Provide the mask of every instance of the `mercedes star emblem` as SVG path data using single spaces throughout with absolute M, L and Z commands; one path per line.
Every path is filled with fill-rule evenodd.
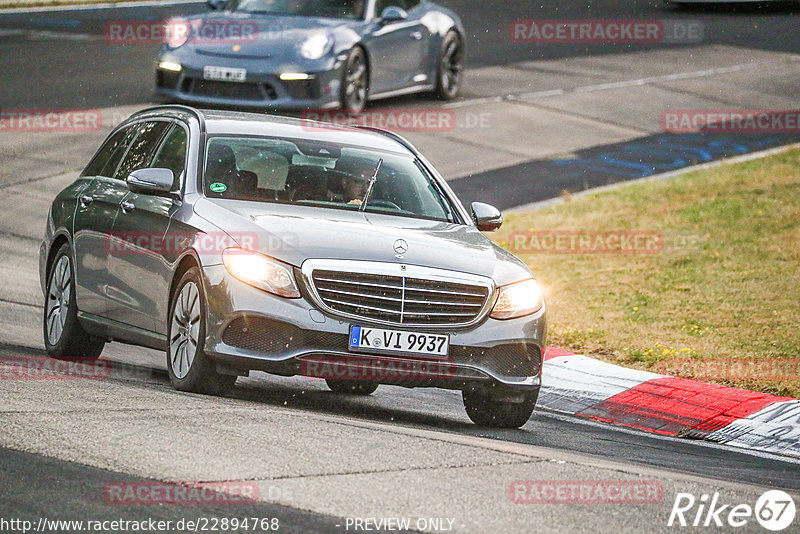
M 394 247 L 393 247 L 397 257 L 402 257 L 406 253 L 408 249 L 408 245 L 406 241 L 402 239 L 395 240 Z

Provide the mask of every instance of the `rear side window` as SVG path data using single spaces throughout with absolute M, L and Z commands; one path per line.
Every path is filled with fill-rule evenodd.
M 142 123 L 139 127 L 138 134 L 128 150 L 113 177 L 120 180 L 126 180 L 130 173 L 136 170 L 148 167 L 159 142 L 171 123 L 165 122 L 154 121 Z
M 151 165 L 150 166 L 154 168 L 165 168 L 169 169 L 173 172 L 174 178 L 172 191 L 176 191 L 180 189 L 180 178 L 185 168 L 187 148 L 187 135 L 184 128 L 176 124 L 169 131 L 166 135 Z
M 104 144 L 82 173 L 81 176 L 109 176 L 116 168 L 136 130 L 135 126 L 130 126 L 114 133 Z M 104 173 L 104 169 L 109 169 L 109 173 Z

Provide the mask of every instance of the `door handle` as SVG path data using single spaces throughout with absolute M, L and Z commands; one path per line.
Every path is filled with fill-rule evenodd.
M 421 40 L 423 37 L 423 36 L 421 31 L 415 31 L 410 34 L 410 36 L 411 38 L 417 41 Z
M 135 206 L 132 202 L 128 201 L 124 201 L 120 203 L 123 212 L 127 213 L 134 210 Z
M 82 195 L 79 200 L 82 207 L 86 207 L 91 204 L 94 200 L 92 196 L 86 195 Z

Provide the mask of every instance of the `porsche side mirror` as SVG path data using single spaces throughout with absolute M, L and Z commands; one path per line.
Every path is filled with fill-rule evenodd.
M 387 6 L 381 14 L 381 20 L 382 24 L 388 24 L 400 22 L 405 21 L 408 17 L 408 13 L 404 10 L 396 6 Z

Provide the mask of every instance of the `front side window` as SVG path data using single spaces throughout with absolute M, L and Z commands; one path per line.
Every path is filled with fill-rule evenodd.
M 154 168 L 163 168 L 170 169 L 173 173 L 174 179 L 172 191 L 176 191 L 180 190 L 181 180 L 181 176 L 185 169 L 187 150 L 187 134 L 185 129 L 179 125 L 175 124 L 166 135 L 157 153 L 150 166 Z
M 367 0 L 232 0 L 225 7 L 229 10 L 253 13 L 294 16 L 359 19 L 363 17 Z
M 420 0 L 376 0 L 375 13 L 377 17 L 380 17 L 384 10 L 388 7 L 397 7 L 407 11 L 409 11 L 420 4 Z
M 112 135 L 104 144 L 82 173 L 81 176 L 103 176 L 110 177 L 114 170 L 116 169 L 128 146 L 136 132 L 136 126 L 129 126 L 129 127 L 121 129 Z
M 164 133 L 171 123 L 160 121 L 143 122 L 138 128 L 138 135 L 134 140 L 124 158 L 115 172 L 113 178 L 125 181 L 132 172 L 139 169 L 146 168 L 151 160 L 160 140 Z
M 453 207 L 420 162 L 410 155 L 378 151 L 324 142 L 256 137 L 221 137 L 210 137 L 207 147 L 203 182 L 206 197 L 313 206 L 324 208 L 387 214 L 452 222 L 456 222 Z

